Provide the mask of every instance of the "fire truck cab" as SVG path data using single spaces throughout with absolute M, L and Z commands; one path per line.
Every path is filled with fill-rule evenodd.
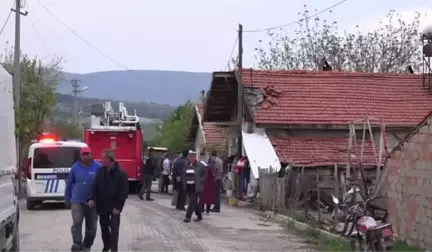
M 107 101 L 104 105 L 100 104 L 93 104 L 91 107 L 91 113 L 90 128 L 86 129 L 84 133 L 84 142 L 91 148 L 94 159 L 100 161 L 102 153 L 105 149 L 111 149 L 115 154 L 116 160 L 121 168 L 127 173 L 130 184 L 130 191 L 136 191 L 141 183 L 141 172 L 143 141 L 143 133 L 140 126 L 139 119 L 135 112 L 133 115 L 129 115 L 126 108 L 122 102 L 119 103 L 118 112 L 113 109 L 111 102 Z

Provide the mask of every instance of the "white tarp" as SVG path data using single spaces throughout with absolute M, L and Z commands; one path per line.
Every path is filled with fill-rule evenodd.
M 263 129 L 256 129 L 254 133 L 248 133 L 242 132 L 243 142 L 244 148 L 249 161 L 251 166 L 252 174 L 255 178 L 259 178 L 259 169 L 268 169 L 270 168 L 274 171 L 278 171 L 282 168 L 278 157 L 268 137 Z

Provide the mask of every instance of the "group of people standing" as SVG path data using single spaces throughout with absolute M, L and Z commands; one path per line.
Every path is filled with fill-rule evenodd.
M 118 251 L 118 246 L 120 222 L 120 215 L 122 211 L 129 192 L 128 183 L 128 179 L 125 171 L 121 169 L 115 159 L 114 151 L 108 150 L 104 150 L 102 157 L 102 165 L 92 159 L 91 148 L 85 147 L 80 150 L 80 160 L 73 165 L 68 176 L 65 192 L 65 204 L 71 208 L 72 218 L 72 225 L 71 229 L 73 244 L 71 248 L 72 251 L 90 251 L 96 235 L 98 216 L 102 235 L 103 247 L 103 251 Z M 85 234 L 83 240 L 82 233 L 82 227 L 85 220 Z
M 198 161 L 195 153 L 190 153 L 189 150 L 184 150 L 181 156 L 174 161 L 172 177 L 173 189 L 173 203 L 178 211 L 186 211 L 186 216 L 183 222 L 190 222 L 193 213 L 194 211 L 197 217 L 196 221 L 200 221 L 203 219 L 202 214 L 204 211 L 208 214 L 211 212 L 220 212 L 220 193 L 222 184 L 223 162 L 217 155 L 216 151 L 212 152 L 208 162 Z M 188 199 L 188 209 L 185 208 L 186 203 L 186 199 Z M 212 204 L 214 208 L 210 208 Z

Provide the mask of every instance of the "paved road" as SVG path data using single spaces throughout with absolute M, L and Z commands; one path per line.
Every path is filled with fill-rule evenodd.
M 170 197 L 154 194 L 155 201 L 151 202 L 141 201 L 135 195 L 131 195 L 122 214 L 119 249 L 123 251 L 295 251 L 310 251 L 309 246 L 300 238 L 275 224 L 262 219 L 250 210 L 224 206 L 222 213 L 214 213 L 209 216 L 204 216 L 204 220 L 199 223 L 192 222 L 187 224 L 183 223 L 184 212 L 175 213 L 170 204 Z M 20 225 L 21 251 L 66 251 L 70 249 L 71 241 L 70 229 L 71 219 L 70 212 L 63 208 L 62 204 L 44 204 L 40 210 L 28 211 L 23 206 Z M 102 247 L 99 229 L 93 251 L 100 251 Z

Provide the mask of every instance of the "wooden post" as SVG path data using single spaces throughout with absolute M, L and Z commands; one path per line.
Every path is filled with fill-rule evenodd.
M 351 126 L 353 125 L 352 122 L 349 126 L 349 131 L 348 154 L 346 173 L 346 176 L 349 177 L 351 177 L 350 176 L 351 170 L 350 172 L 351 167 L 351 163 L 352 147 L 353 135 Z
M 335 196 L 339 201 L 340 199 L 339 181 L 338 172 L 338 167 L 336 162 L 334 165 L 334 170 L 335 188 Z M 338 214 L 339 216 L 338 210 L 339 210 L 337 206 L 335 206 L 334 226 L 335 228 L 338 222 Z
M 317 191 L 317 200 L 320 201 L 320 187 L 319 178 L 318 171 L 316 175 Z M 318 227 L 321 222 L 321 213 L 320 204 L 318 204 Z
M 378 157 L 376 151 L 375 141 L 374 140 L 372 131 L 371 126 L 369 119 L 367 119 L 367 124 L 369 132 L 371 138 L 372 146 L 373 150 L 377 165 L 378 169 L 376 169 L 376 181 L 379 181 L 380 173 L 380 168 L 379 170 L 380 164 L 380 162 Z

